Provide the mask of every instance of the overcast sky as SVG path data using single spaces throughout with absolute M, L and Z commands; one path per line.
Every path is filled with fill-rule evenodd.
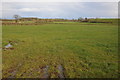
M 48 18 L 64 18 L 71 19 L 76 18 L 76 19 L 80 17 L 98 17 L 96 18 L 105 17 L 110 18 L 112 17 L 113 18 L 118 16 L 118 3 L 116 2 L 3 2 L 2 5 L 2 10 L 0 12 L 2 11 L 2 18 L 13 18 L 13 15 L 16 14 L 17 14 L 23 17 L 31 17 Z

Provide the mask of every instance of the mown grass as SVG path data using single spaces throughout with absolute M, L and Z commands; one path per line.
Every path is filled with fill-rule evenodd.
M 3 77 L 6 78 L 11 76 L 12 75 L 17 78 L 38 78 L 42 76 L 41 68 L 47 65 L 49 66 L 49 70 L 48 71 L 50 75 L 51 78 L 57 78 L 58 69 L 55 67 L 60 64 L 64 67 L 64 74 L 66 78 L 116 78 L 118 75 L 118 56 L 117 52 L 118 42 L 118 29 L 117 25 L 110 24 L 88 23 L 84 24 L 78 23 L 74 24 L 70 23 L 68 24 L 54 24 L 34 25 L 7 25 L 3 25 L 3 46 L 5 46 L 10 41 L 15 41 L 17 45 L 13 45 L 14 49 L 13 50 L 9 50 L 3 51 Z

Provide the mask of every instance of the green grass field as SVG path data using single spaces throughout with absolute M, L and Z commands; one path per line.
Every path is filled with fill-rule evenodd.
M 51 78 L 58 78 L 59 73 L 60 73 L 57 67 L 58 65 L 62 65 L 63 69 L 64 67 L 64 71 L 63 73 L 66 78 L 117 78 L 118 74 L 118 49 L 117 51 L 118 43 L 118 27 L 116 24 L 112 24 L 104 23 L 105 24 L 99 23 L 68 23 L 66 24 L 53 24 L 33 25 L 3 25 L 3 47 L 8 44 L 9 40 L 13 42 L 13 49 L 11 49 L 3 50 L 3 78 L 15 77 L 16 78 L 39 78 L 43 76 L 45 72 L 42 72 L 42 68 L 45 66 L 49 66 L 48 70 L 48 74 L 49 74 Z

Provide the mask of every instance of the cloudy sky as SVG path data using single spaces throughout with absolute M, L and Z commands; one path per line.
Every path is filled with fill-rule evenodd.
M 118 3 L 116 2 L 2 2 L 2 7 L 0 12 L 2 12 L 2 18 L 13 18 L 13 15 L 16 14 L 17 14 L 23 17 L 31 17 L 48 18 L 64 18 L 71 19 L 75 18 L 76 19 L 80 17 L 93 17 L 98 18 L 103 17 L 110 18 L 114 18 L 118 16 Z

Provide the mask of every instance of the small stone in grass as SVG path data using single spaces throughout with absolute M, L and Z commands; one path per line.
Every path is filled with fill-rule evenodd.
M 9 48 L 13 47 L 9 42 L 9 44 L 5 46 L 5 48 Z

